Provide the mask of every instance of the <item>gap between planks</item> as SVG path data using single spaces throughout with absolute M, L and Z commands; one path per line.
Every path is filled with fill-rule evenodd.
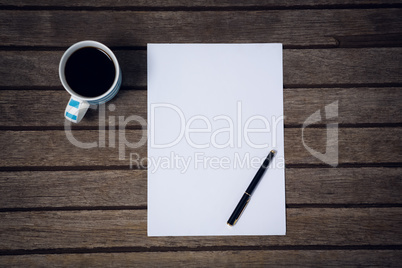
M 13 172 L 36 171 L 81 171 L 118 170 L 147 170 L 146 166 L 143 168 L 135 166 L 131 169 L 126 165 L 112 165 L 110 166 L 0 166 L 0 172 Z M 380 163 L 343 163 L 339 164 L 336 168 L 357 168 L 374 167 L 393 168 L 398 167 L 402 167 L 402 162 L 384 162 Z M 334 167 L 324 164 L 286 164 L 286 169 L 298 169 L 321 168 L 326 168 L 331 169 Z
M 32 5 L 33 4 L 20 6 L 16 5 L 0 5 L 0 10 L 36 11 L 105 11 L 156 11 L 161 12 L 182 11 L 191 12 L 214 11 L 260 11 L 283 10 L 322 10 L 345 9 L 373 9 L 396 8 L 402 7 L 402 4 L 398 3 L 377 3 L 375 4 L 321 4 L 313 5 L 315 4 L 290 5 L 286 6 L 278 4 L 268 5 L 250 5 L 238 6 L 234 5 L 220 6 L 173 6 L 153 6 L 149 5 L 137 6 L 133 5 L 121 6 L 64 6 L 50 5 L 48 6 Z
M 379 250 L 383 251 L 388 250 L 402 250 L 402 245 L 349 245 L 345 246 L 327 245 L 297 245 L 295 246 L 216 246 L 194 247 L 115 247 L 82 248 L 57 248 L 25 250 L 21 249 L 11 250 L 0 250 L 0 256 L 15 255 L 28 255 L 59 254 L 77 254 L 100 253 L 120 253 L 143 252 L 184 252 L 213 251 L 265 251 L 267 250 L 278 251 L 282 250 L 291 251 L 334 250 L 346 250 L 350 251 L 365 250 Z
M 100 207 L 95 206 L 91 207 L 42 207 L 12 208 L 0 208 L 0 213 L 7 212 L 32 212 L 36 211 L 41 212 L 64 211 L 105 211 L 126 210 L 130 211 L 137 210 L 147 210 L 147 206 L 102 206 Z M 402 207 L 402 204 L 396 203 L 389 204 L 385 203 L 372 203 L 368 204 L 286 204 L 286 209 L 292 209 L 315 208 L 335 208 L 333 209 L 340 208 L 395 208 Z

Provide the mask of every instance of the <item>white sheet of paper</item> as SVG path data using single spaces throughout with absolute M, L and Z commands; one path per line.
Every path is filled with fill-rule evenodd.
M 284 235 L 286 231 L 285 198 L 284 151 L 282 44 L 148 44 L 148 236 L 247 235 Z M 252 196 L 251 200 L 238 221 L 233 227 L 227 226 L 227 221 L 254 176 L 271 149 L 275 149 L 277 153 Z

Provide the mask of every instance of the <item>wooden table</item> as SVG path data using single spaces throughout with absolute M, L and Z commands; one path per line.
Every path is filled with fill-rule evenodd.
M 183 1 L 107 0 L 78 3 L 74 1 L 48 1 L 0 0 L 0 266 L 185 266 L 327 266 L 400 266 L 402 261 L 402 68 L 402 1 L 350 0 L 302 1 L 258 0 L 246 1 Z M 229 237 L 147 237 L 147 171 L 136 166 L 130 169 L 129 153 L 137 153 L 144 158 L 147 153 L 145 146 L 136 149 L 126 148 L 126 160 L 119 160 L 119 146 L 124 146 L 124 137 L 133 142 L 141 138 L 143 131 L 134 120 L 125 125 L 118 119 L 136 115 L 146 118 L 146 43 L 226 43 L 279 42 L 284 44 L 284 87 L 287 224 L 287 236 Z M 81 123 L 72 126 L 71 135 L 81 142 L 94 143 L 96 147 L 84 149 L 75 146 L 67 139 L 63 112 L 69 96 L 62 88 L 58 75 L 58 63 L 65 49 L 75 42 L 88 39 L 100 41 L 113 49 L 120 62 L 123 73 L 123 86 L 117 97 L 108 104 L 115 104 L 114 112 L 106 108 L 104 121 L 98 110 L 91 110 Z M 303 136 L 307 145 L 324 154 L 327 126 L 330 122 L 339 124 L 339 165 L 334 169 L 311 155 L 303 145 L 301 131 L 304 120 L 320 109 L 323 121 L 306 128 Z M 325 106 L 338 100 L 338 117 L 325 120 Z

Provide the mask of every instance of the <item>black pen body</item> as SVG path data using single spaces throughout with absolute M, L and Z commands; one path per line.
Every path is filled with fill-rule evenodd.
M 272 150 L 268 155 L 259 169 L 248 187 L 246 190 L 246 194 L 247 193 L 251 196 L 254 190 L 263 176 L 271 161 L 274 156 L 275 151 Z
M 237 205 L 232 214 L 227 222 L 228 225 L 233 226 L 237 221 L 243 211 L 248 203 L 251 197 L 249 194 L 245 193 L 244 194 Z
M 271 150 L 260 168 L 257 172 L 252 181 L 246 190 L 230 217 L 228 221 L 227 222 L 228 225 L 233 226 L 237 221 L 250 200 L 252 194 L 254 190 L 263 176 L 271 161 L 275 154 L 275 150 Z

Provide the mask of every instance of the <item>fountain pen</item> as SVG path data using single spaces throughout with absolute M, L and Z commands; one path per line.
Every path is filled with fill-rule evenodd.
M 271 150 L 260 168 L 257 172 L 253 179 L 240 200 L 227 222 L 228 225 L 231 226 L 235 225 L 245 208 L 250 200 L 252 194 L 262 177 L 268 167 L 271 160 L 274 156 L 276 152 L 273 150 Z

